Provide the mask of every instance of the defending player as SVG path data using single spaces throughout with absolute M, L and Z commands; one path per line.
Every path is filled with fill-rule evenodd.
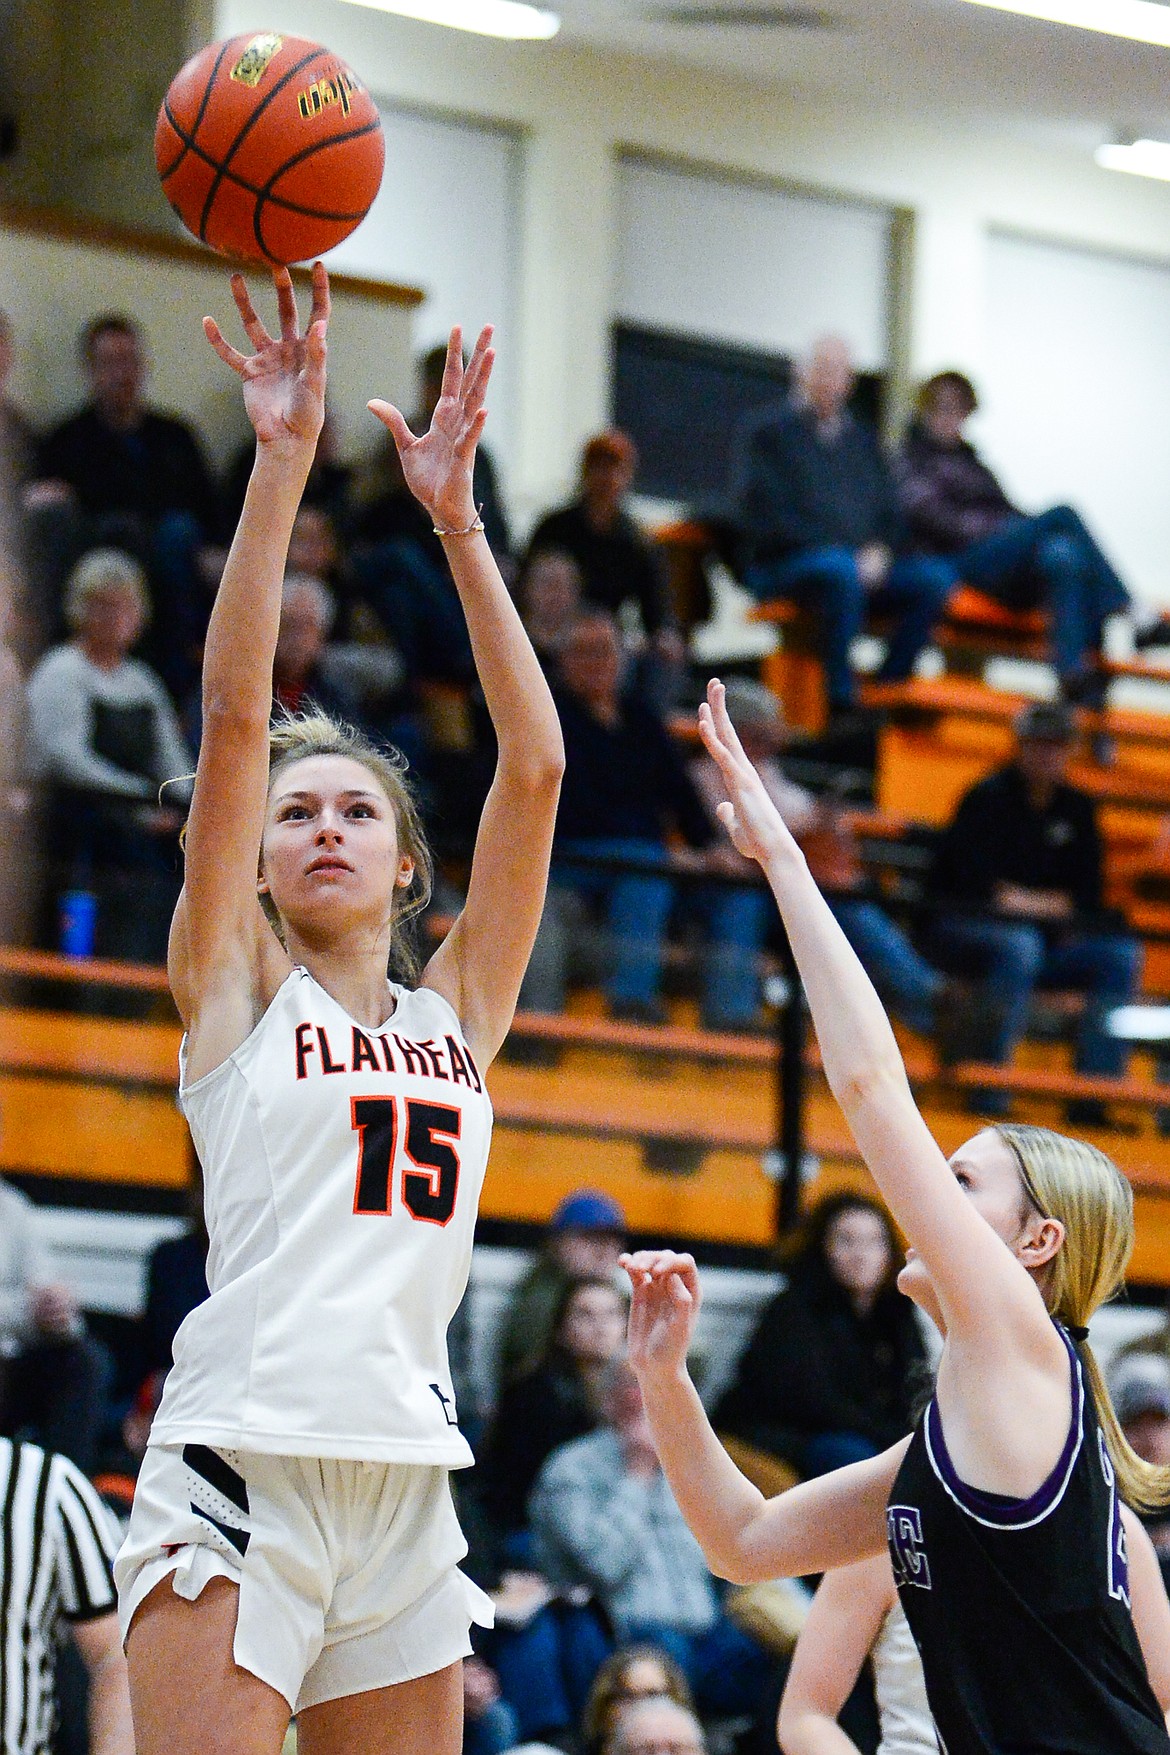
M 765 1501 L 735 1468 L 715 1438 L 685 1369 L 686 1351 L 700 1296 L 693 1260 L 665 1251 L 627 1257 L 634 1290 L 629 1337 L 660 1455 L 680 1505 L 716 1573 L 743 1581 L 824 1570 L 889 1549 L 900 1597 L 921 1654 L 931 1708 L 948 1755 L 1018 1751 L 1119 1755 L 1170 1750 L 1164 1715 L 1170 1704 L 1170 1613 L 1150 1541 L 1118 1503 L 1161 1505 L 1170 1501 L 1170 1472 L 1145 1465 L 1124 1442 L 1086 1339 L 1091 1314 L 1118 1287 L 1132 1246 L 1132 1194 L 1116 1166 L 1094 1147 L 1040 1129 L 1005 1125 L 979 1133 L 946 1162 L 918 1113 L 881 1004 L 739 744 L 716 681 L 700 711 L 701 734 L 729 790 L 719 812 L 738 851 L 759 861 L 775 892 L 810 1002 L 828 1080 L 893 1215 L 912 1245 L 899 1282 L 944 1334 L 935 1396 L 915 1433 L 886 1452 Z
M 465 1550 L 446 1476 L 472 1459 L 456 1423 L 444 1334 L 465 1286 L 492 1116 L 481 1076 L 505 1037 L 541 911 L 563 755 L 555 708 L 477 521 L 470 480 L 493 355 L 485 330 L 463 370 L 458 331 L 452 333 L 442 394 L 428 433 L 416 439 L 389 404 L 370 404 L 394 435 L 407 481 L 443 536 L 500 748 L 462 915 L 413 988 L 388 981 L 404 918 L 426 898 L 430 864 L 399 765 L 328 719 L 313 715 L 269 727 L 272 670 L 287 544 L 323 418 L 328 279 L 316 265 L 310 326 L 302 338 L 288 272 L 275 275 L 281 334 L 269 338 L 238 276 L 231 285 L 253 355 L 238 354 L 208 318 L 208 340 L 239 376 L 258 446 L 247 498 L 209 626 L 203 680 L 203 736 L 186 841 L 186 880 L 172 929 L 168 968 L 185 1032 L 180 1093 L 205 1170 L 211 1298 L 182 1325 L 118 1568 L 139 1755 L 276 1755 L 294 1706 L 304 1755 L 454 1755 L 460 1745 L 460 1666 L 471 1620 L 490 1618 L 490 1605 L 457 1569 Z

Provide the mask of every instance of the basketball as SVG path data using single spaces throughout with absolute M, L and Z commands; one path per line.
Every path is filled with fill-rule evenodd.
M 366 215 L 378 191 L 384 166 L 384 140 L 376 105 L 351 69 L 329 50 L 302 38 L 265 33 L 238 36 L 207 46 L 186 63 L 171 84 L 158 115 L 155 136 L 156 164 L 166 197 L 188 230 L 218 253 L 246 262 L 284 265 L 322 255 L 349 235 Z

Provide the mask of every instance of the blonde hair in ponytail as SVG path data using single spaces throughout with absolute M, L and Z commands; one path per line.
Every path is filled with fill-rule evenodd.
M 1060 1220 L 1066 1234 L 1041 1286 L 1049 1312 L 1069 1329 L 1086 1328 L 1093 1313 L 1121 1288 L 1133 1245 L 1133 1199 L 1131 1186 L 1113 1161 L 1093 1145 L 1032 1125 L 1005 1123 L 994 1128 L 1016 1160 L 1026 1194 L 1042 1215 Z M 1132 1449 L 1121 1430 L 1101 1370 L 1087 1342 L 1081 1341 L 1078 1348 L 1123 1499 L 1137 1511 L 1154 1511 L 1170 1505 L 1170 1467 L 1149 1464 Z

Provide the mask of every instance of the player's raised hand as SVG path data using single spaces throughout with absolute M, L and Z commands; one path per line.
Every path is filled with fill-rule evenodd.
M 441 393 L 426 434 L 414 435 L 398 408 L 377 398 L 367 405 L 393 436 L 407 485 L 441 530 L 466 530 L 477 516 L 472 481 L 475 450 L 487 417 L 484 400 L 495 356 L 491 345 L 493 330 L 489 325 L 482 330 L 466 367 L 462 363 L 462 330 L 456 326 L 450 334 Z
M 622 1255 L 620 1262 L 630 1277 L 632 1293 L 628 1335 L 629 1361 L 640 1379 L 674 1377 L 683 1372 L 701 1301 L 701 1290 L 693 1256 L 664 1250 Z
M 322 263 L 316 262 L 312 272 L 312 305 L 307 332 L 301 336 L 295 295 L 289 271 L 282 267 L 273 273 L 280 323 L 280 335 L 271 337 L 258 315 L 242 275 L 234 274 L 231 280 L 232 294 L 253 354 L 243 354 L 227 341 L 214 318 L 204 318 L 204 331 L 211 346 L 242 380 L 246 409 L 261 446 L 297 449 L 315 445 L 324 419 L 326 372 L 326 334 L 330 308 L 328 276 Z
M 718 765 L 728 793 L 728 800 L 718 806 L 718 815 L 738 852 L 765 865 L 772 854 L 783 849 L 795 850 L 795 844 L 752 763 L 746 755 L 726 709 L 724 685 L 715 678 L 708 683 L 707 700 L 699 706 L 699 732 L 705 747 Z

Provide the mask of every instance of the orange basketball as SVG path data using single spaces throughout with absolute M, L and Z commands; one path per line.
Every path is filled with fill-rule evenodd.
M 155 131 L 155 157 L 164 192 L 187 229 L 217 252 L 248 262 L 287 264 L 320 256 L 345 238 L 363 219 L 378 192 L 384 167 L 384 140 L 376 105 L 352 71 L 326 48 L 296 37 L 264 32 L 211 44 L 191 59 L 175 77 L 160 110 Z

